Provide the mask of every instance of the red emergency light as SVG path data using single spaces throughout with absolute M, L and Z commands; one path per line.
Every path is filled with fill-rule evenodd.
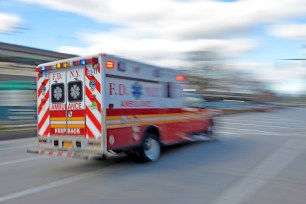
M 97 64 L 98 62 L 98 58 L 94 57 L 95 58 L 83 59 L 74 61 L 73 64 L 75 66 L 90 64 Z
M 42 72 L 47 71 L 51 69 L 51 66 L 43 66 L 39 67 L 36 67 L 35 71 L 38 72 Z
M 185 80 L 185 76 L 179 75 L 180 76 L 176 76 L 176 80 L 179 81 L 184 81 Z

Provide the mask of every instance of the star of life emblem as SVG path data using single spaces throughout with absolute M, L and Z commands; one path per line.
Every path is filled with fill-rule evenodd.
M 77 99 L 80 95 L 80 87 L 75 84 L 71 87 L 70 92 L 70 94 L 73 99 Z
M 63 94 L 63 90 L 58 86 L 54 89 L 54 91 L 53 95 L 56 100 L 60 100 L 62 98 Z

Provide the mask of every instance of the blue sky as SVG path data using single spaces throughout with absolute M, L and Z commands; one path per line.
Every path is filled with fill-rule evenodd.
M 306 44 L 306 1 L 302 0 L 239 0 L 154 0 L 128 0 L 124 1 L 116 0 L 109 1 L 101 0 L 9 0 L 0 2 L 0 41 L 10 43 L 44 49 L 82 55 L 103 52 L 114 54 L 132 56 L 136 59 L 160 65 L 182 68 L 191 64 L 187 57 L 191 53 L 205 51 L 212 51 L 238 65 L 234 69 L 248 71 L 260 79 L 277 83 L 289 74 L 296 90 L 303 93 L 306 89 L 302 79 L 305 74 L 303 70 L 294 74 L 289 68 L 280 72 L 276 69 L 275 64 L 279 59 L 298 58 L 306 58 L 305 48 Z M 262 76 L 262 68 L 268 70 L 266 75 Z M 301 86 L 296 84 L 301 79 Z

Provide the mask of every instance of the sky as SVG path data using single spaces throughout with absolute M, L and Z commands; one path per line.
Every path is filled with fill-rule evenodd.
M 212 51 L 226 61 L 226 68 L 250 73 L 254 78 L 269 83 L 270 88 L 278 92 L 297 94 L 306 93 L 306 64 L 302 61 L 285 61 L 281 59 L 289 59 L 306 58 L 306 0 L 301 0 L 0 0 L 0 42 L 15 44 L 72 54 L 85 55 L 103 52 L 122 56 L 157 65 L 182 69 L 200 64 L 192 56 Z

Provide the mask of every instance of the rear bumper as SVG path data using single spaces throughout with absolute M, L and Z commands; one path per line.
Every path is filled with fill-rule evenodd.
M 28 154 L 29 153 L 42 155 L 46 155 L 58 157 L 62 157 L 80 159 L 101 159 L 103 158 L 103 154 L 99 154 L 83 152 L 79 152 L 66 150 L 48 150 L 36 148 L 31 148 L 33 149 L 27 149 Z

